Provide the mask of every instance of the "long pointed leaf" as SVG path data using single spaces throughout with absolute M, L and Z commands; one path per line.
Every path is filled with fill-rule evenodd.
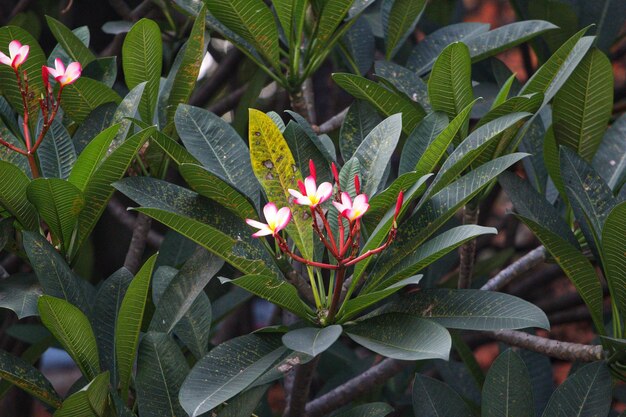
M 19 223 L 27 230 L 35 230 L 37 222 L 37 214 L 34 206 L 27 200 L 27 187 L 30 182 L 29 178 L 15 165 L 11 164 L 10 162 L 0 161 L 0 176 L 3 180 L 0 183 L 0 205 L 16 218 Z
M 528 416 L 534 415 L 534 409 L 531 382 L 526 366 L 518 354 L 509 348 L 497 358 L 491 366 L 485 380 L 482 395 L 482 417 L 505 417 Z
M 626 236 L 626 202 L 622 202 L 611 211 L 605 221 L 602 233 L 602 248 L 605 272 L 607 281 L 614 290 L 614 301 L 622 315 L 622 320 L 626 322 L 626 245 L 624 241 L 624 236 Z

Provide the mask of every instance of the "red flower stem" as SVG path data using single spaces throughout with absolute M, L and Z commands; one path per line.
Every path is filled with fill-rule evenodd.
M 36 142 L 32 148 L 29 153 L 34 154 L 42 142 L 47 132 L 51 126 L 60 106 L 61 96 L 62 91 L 63 87 L 60 87 L 57 96 L 53 109 L 49 116 L 44 122 L 41 132 L 40 132 Z
M 331 304 L 328 311 L 327 322 L 331 324 L 335 317 L 339 303 L 345 275 L 346 269 L 344 266 L 340 266 L 337 271 L 333 291 Z
M 347 252 L 348 248 L 352 246 L 353 239 L 355 235 L 356 229 L 355 231 L 356 226 L 356 222 L 349 226 L 349 236 L 347 240 L 344 245 L 343 249 L 340 253 L 340 257 L 343 258 Z
M 315 212 L 312 208 L 311 210 L 311 214 L 313 218 L 312 226 L 317 235 L 319 236 L 320 240 L 328 250 L 329 252 L 333 254 L 337 252 L 336 246 L 332 240 L 332 247 L 331 245 L 318 227 L 315 216 Z
M 327 219 L 322 210 L 319 206 L 318 207 L 317 205 L 316 210 L 322 219 L 323 223 L 329 239 L 331 242 L 334 249 L 333 255 L 334 254 L 336 258 L 336 256 L 339 252 L 336 245 L 334 236 L 333 234 L 330 226 Z
M 295 260 L 303 264 L 316 267 L 327 269 L 335 270 L 339 269 L 339 265 L 334 265 L 317 262 L 306 259 L 295 254 L 289 249 L 287 244 L 285 240 L 279 235 L 276 236 L 277 241 L 278 239 L 280 249 L 285 253 Z
M 342 219 L 342 215 L 339 213 L 337 217 L 338 227 L 339 232 L 340 236 L 339 242 L 340 244 L 339 251 L 339 255 L 340 257 L 342 252 L 343 254 L 345 234 L 344 225 Z
M 27 82 L 23 83 L 19 73 L 17 69 L 14 70 L 18 84 L 18 88 L 22 97 L 23 111 L 24 109 L 23 120 L 23 132 L 26 144 L 27 151 L 30 151 L 31 147 L 30 132 L 28 124 L 29 118 L 29 109 L 27 101 L 28 90 L 27 89 Z M 26 78 L 26 74 L 24 71 L 24 75 Z
M 392 229 L 389 234 L 386 242 L 381 246 L 377 248 L 370 250 L 359 256 L 351 259 L 342 265 L 348 267 L 353 265 L 363 260 L 372 255 L 379 253 L 384 250 L 392 243 L 395 238 L 397 229 L 393 228 Z
M 11 144 L 0 138 L 0 144 L 14 151 L 26 156 L 28 152 Z

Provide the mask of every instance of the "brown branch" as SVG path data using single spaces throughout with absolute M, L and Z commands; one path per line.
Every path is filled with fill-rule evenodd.
M 237 48 L 232 48 L 224 57 L 213 74 L 210 77 L 206 83 L 199 85 L 190 99 L 190 104 L 196 106 L 204 106 L 224 85 L 227 80 L 232 77 L 235 69 L 239 64 L 242 61 L 243 55 Z
M 121 17 L 125 19 L 131 15 L 132 11 L 132 10 L 124 0 L 109 0 L 109 3 L 113 10 Z
M 473 270 L 474 269 L 476 249 L 476 239 L 474 238 L 462 245 L 459 250 L 460 256 L 460 264 L 459 271 L 458 288 L 463 289 L 470 288 Z M 463 224 L 468 225 L 474 225 L 478 223 L 479 207 L 477 203 L 470 202 L 464 207 Z
M 285 417 L 303 417 L 305 414 L 305 409 L 309 395 L 311 382 L 320 357 L 319 355 L 310 361 L 304 364 L 298 365 L 295 370 L 295 374 L 293 382 L 289 391 L 289 395 L 287 399 L 287 406 L 283 415 Z
M 317 116 L 316 115 L 315 105 L 313 93 L 313 86 L 311 78 L 307 78 L 298 91 L 290 94 L 291 107 L 294 111 L 302 116 L 311 124 L 315 124 Z
M 601 345 L 587 345 L 576 343 L 565 342 L 541 337 L 518 331 L 506 330 L 499 330 L 501 331 L 487 332 L 490 336 L 497 340 L 504 342 L 510 345 L 523 348 L 555 358 L 567 361 L 573 361 L 590 362 L 600 360 L 604 358 L 604 352 Z
M 336 115 L 332 117 L 325 122 L 318 126 L 317 127 L 317 133 L 321 134 L 328 133 L 340 128 L 348 112 L 349 108 L 346 108 Z
M 514 279 L 524 273 L 546 260 L 546 251 L 543 246 L 539 246 L 510 265 L 501 271 L 480 288 L 481 290 L 492 291 L 499 291 L 507 285 Z
M 152 219 L 143 213 L 138 213 L 136 218 L 132 236 L 125 260 L 124 265 L 128 270 L 134 274 L 138 272 L 146 245 L 147 237 L 151 227 Z
M 114 218 L 124 226 L 130 230 L 134 229 L 136 218 L 128 211 L 126 206 L 117 199 L 113 198 L 108 202 L 107 209 Z M 154 248 L 159 248 L 163 241 L 164 237 L 160 234 L 150 229 L 146 238 L 149 245 Z
M 383 360 L 366 371 L 318 398 L 308 403 L 306 407 L 306 417 L 321 417 L 345 405 L 350 404 L 353 400 L 375 388 L 376 388 L 408 366 L 412 366 L 413 362 L 402 361 L 388 358 Z
M 247 84 L 233 91 L 208 107 L 208 110 L 218 115 L 221 115 L 235 108 L 241 99 L 247 88 Z

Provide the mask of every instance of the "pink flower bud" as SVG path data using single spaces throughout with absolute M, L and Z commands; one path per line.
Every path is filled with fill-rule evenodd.
M 316 180 L 316 168 L 314 163 L 312 159 L 309 160 L 309 164 L 310 176 L 314 177 L 313 178 L 315 182 Z
M 403 203 L 403 199 L 404 195 L 402 190 L 401 190 L 398 195 L 396 205 L 394 217 L 394 220 L 397 219 L 397 218 L 400 213 L 401 208 Z
M 339 174 L 336 166 L 334 162 L 331 163 L 331 168 L 333 175 L 335 181 L 338 186 L 339 187 L 340 187 Z

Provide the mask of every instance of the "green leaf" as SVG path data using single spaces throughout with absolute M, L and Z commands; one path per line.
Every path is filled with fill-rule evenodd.
M 382 307 L 379 312 L 384 314 L 392 312 L 408 314 L 427 319 L 448 328 L 470 330 L 520 329 L 530 327 L 535 327 L 549 330 L 550 326 L 545 313 L 537 307 L 530 303 L 519 298 L 503 293 L 473 290 L 426 289 L 417 294 L 406 295 Z
M 602 310 L 603 298 L 601 285 L 594 268 L 590 262 L 578 249 L 562 238 L 543 226 L 528 218 L 518 215 L 517 217 L 534 233 L 554 258 L 559 265 L 570 279 L 589 308 L 592 319 L 599 333 L 604 335 L 604 326 L 602 316 Z
M 17 166 L 5 161 L 0 161 L 0 176 L 3 180 L 0 183 L 0 206 L 9 212 L 20 224 L 25 230 L 34 230 L 37 226 L 37 214 L 34 206 L 28 201 L 26 190 L 30 180 Z
M 342 327 L 339 325 L 332 325 L 322 328 L 306 327 L 290 331 L 282 336 L 282 343 L 288 348 L 294 351 L 305 353 L 313 357 L 317 356 L 325 351 L 338 340 L 342 333 Z
M 93 111 L 89 115 L 76 130 L 72 138 L 76 151 L 79 156 L 92 140 L 101 133 L 109 128 L 113 127 L 112 120 L 117 106 L 114 102 L 103 104 Z
M 187 361 L 172 337 L 166 334 L 149 331 L 142 339 L 139 348 L 136 382 L 138 408 L 141 416 L 152 417 L 157 417 L 165 415 L 172 416 L 182 416 L 186 415 L 178 400 L 178 394 L 181 386 L 189 370 Z
M 353 155 L 355 151 L 370 131 L 382 121 L 382 119 L 370 104 L 365 101 L 360 100 L 356 100 L 350 107 L 342 124 L 339 137 L 339 147 L 343 161 L 348 161 Z
M 66 115 L 76 122 L 81 123 L 86 120 L 90 113 L 103 104 L 111 102 L 118 104 L 121 99 L 117 93 L 109 87 L 103 83 L 86 77 L 81 77 L 73 83 L 64 87 L 62 97 L 61 106 Z
M 32 232 L 23 232 L 24 249 L 36 274 L 45 294 L 64 299 L 81 310 L 86 313 L 90 311 L 90 304 L 85 293 L 83 284 L 78 276 L 76 276 L 67 263 L 49 242 L 38 233 Z
M 280 68 L 279 59 L 278 29 L 272 13 L 262 0 L 236 0 L 225 2 L 214 0 L 205 0 L 204 2 L 210 13 L 229 29 L 240 36 L 262 54 L 267 61 L 276 69 Z
M 95 378 L 100 372 L 98 353 L 96 340 L 91 326 L 88 319 L 77 307 L 62 299 L 46 295 L 44 295 L 38 299 L 38 307 L 42 322 L 61 344 L 68 353 L 74 360 L 85 377 L 89 379 Z
M 95 55 L 88 48 L 70 29 L 57 20 L 49 16 L 46 16 L 46 20 L 51 31 L 56 40 L 57 40 L 72 61 L 80 62 L 83 68 L 87 67 L 88 64 L 96 59 Z M 69 64 L 67 61 L 65 64 Z
M 591 46 L 594 38 L 592 37 L 582 37 L 588 28 L 584 28 L 569 39 L 540 67 L 526 83 L 519 94 L 524 95 L 535 93 L 544 93 L 544 103 L 548 103 L 565 82 L 585 55 Z
M 0 146 L 0 161 L 8 162 L 18 167 L 28 176 L 32 176 L 27 157 L 5 146 Z M 20 129 L 10 125 L 13 120 L 5 122 L 2 118 L 3 115 L 0 112 L 0 137 L 6 142 L 19 148 L 25 148 L 24 144 L 21 140 L 17 138 L 12 129 L 15 128 L 17 132 Z M 14 112 L 8 108 L 8 104 L 4 99 L 0 97 L 0 107 L 4 104 L 11 113 L 11 120 Z
M 383 17 L 385 23 L 386 59 L 390 61 L 414 30 L 426 6 L 426 0 L 421 0 L 417 1 L 413 0 L 395 0 L 392 2 L 386 1 L 391 4 L 388 16 Z
M 23 359 L 14 356 L 0 349 L 0 377 L 13 384 L 44 403 L 52 407 L 57 408 L 61 406 L 62 401 L 61 397 L 57 394 L 49 380 L 37 369 Z
M 371 104 L 381 113 L 387 116 L 399 113 L 402 113 L 403 123 L 403 131 L 408 134 L 416 127 L 419 122 L 426 114 L 422 107 L 408 98 L 394 92 L 380 85 L 375 82 L 359 76 L 345 73 L 335 73 L 332 77 L 335 82 L 342 88 L 357 99 L 366 100 Z
M 561 147 L 560 153 L 561 171 L 567 196 L 576 218 L 585 238 L 597 260 L 602 263 L 600 250 L 602 230 L 606 219 L 609 213 L 617 203 L 609 187 L 590 165 L 575 152 L 569 148 Z
M 287 39 L 288 45 L 291 45 L 294 38 L 298 36 L 301 29 L 299 23 L 306 12 L 306 0 L 275 0 L 273 3 L 276 14 L 282 27 Z
M 170 333 L 178 322 L 187 312 L 195 300 L 204 290 L 204 288 L 224 264 L 223 260 L 205 250 L 198 252 L 188 260 L 180 271 L 172 280 L 164 291 L 163 294 L 158 302 L 150 324 L 150 330 L 158 332 Z
M 443 382 L 421 374 L 417 374 L 413 383 L 412 398 L 414 412 L 416 417 L 474 417 L 459 394 Z
M 534 416 L 534 408 L 532 390 L 530 377 L 526 366 L 520 356 L 511 349 L 508 349 L 497 358 L 491 366 L 487 374 L 482 393 L 481 417 L 501 417 Z
M 330 168 L 330 162 L 320 149 L 323 145 L 316 135 L 310 136 L 304 128 L 296 122 L 290 121 L 283 132 L 283 135 L 291 151 L 295 161 L 303 177 L 310 175 L 309 162 L 312 160 L 317 169 L 317 179 L 318 183 L 327 182 L 332 182 L 332 176 Z
M 245 276 L 231 280 L 224 278 L 220 278 L 221 283 L 230 282 L 289 311 L 302 318 L 307 318 L 309 314 L 310 310 L 301 300 L 295 287 L 286 281 L 274 275 L 245 275 Z
M 557 417 L 565 415 L 570 416 L 583 417 L 606 416 L 609 412 L 611 405 L 611 391 L 612 385 L 609 370 L 603 362 L 594 362 L 583 367 L 559 386 L 552 396 L 543 414 L 543 417 Z
M 206 10 L 203 8 L 196 18 L 187 41 L 179 53 L 173 66 L 177 71 L 171 69 L 164 86 L 164 91 L 168 91 L 163 97 L 164 101 L 167 105 L 166 112 L 167 116 L 162 125 L 167 126 L 173 119 L 176 111 L 179 104 L 186 103 L 189 99 L 196 83 L 205 51 L 205 28 Z
M 475 225 L 462 225 L 446 231 L 420 246 L 416 251 L 401 260 L 395 260 L 394 264 L 384 277 L 376 273 L 376 269 L 373 270 L 369 276 L 364 291 L 365 293 L 382 289 L 384 287 L 394 284 L 402 279 L 406 278 L 415 274 L 453 250 L 459 247 L 468 241 L 487 234 L 497 234 L 497 230 L 494 228 Z
M 67 180 L 80 190 L 83 191 L 97 169 L 106 155 L 111 142 L 121 127 L 118 123 L 103 130 L 93 138 L 80 154 L 77 159 Z
M 347 335 L 357 343 L 381 355 L 400 360 L 448 359 L 451 346 L 451 337 L 446 329 L 432 321 L 422 319 L 405 314 L 390 313 L 358 321 L 356 325 L 344 327 Z
M 549 22 L 540 20 L 529 20 L 527 21 L 515 22 L 500 27 L 485 33 L 480 34 L 464 41 L 468 46 L 472 58 L 472 62 L 476 62 L 497 54 L 505 50 L 510 49 L 539 35 L 549 30 L 557 29 L 557 26 Z
M 8 45 L 11 41 L 16 40 L 20 41 L 22 45 L 30 45 L 28 58 L 20 67 L 20 71 L 26 71 L 28 80 L 29 92 L 33 94 L 27 100 L 31 132 L 32 131 L 38 118 L 38 114 L 40 109 L 38 100 L 45 90 L 41 76 L 41 67 L 46 64 L 45 54 L 35 38 L 22 28 L 15 26 L 5 26 L 0 29 L 0 50 L 9 57 Z M 15 74 L 12 68 L 3 64 L 0 68 L 0 95 L 4 96 L 18 114 L 23 114 L 23 99 L 17 84 Z M 67 98 L 64 94 L 63 101 Z
M 273 275 L 278 271 L 272 258 L 259 240 L 249 238 L 250 228 L 241 219 L 219 205 L 187 189 L 159 180 L 142 177 L 130 177 L 116 183 L 114 187 L 143 206 L 135 210 L 145 213 L 219 256 L 244 273 Z
M 112 119 L 111 124 L 119 124 L 120 128 L 110 147 L 110 152 L 116 149 L 121 143 L 125 141 L 136 116 L 139 107 L 146 88 L 147 82 L 142 82 L 133 88 L 124 98 L 119 104 L 116 109 Z M 140 126 L 143 129 L 149 126 Z M 149 125 L 149 121 L 145 123 Z
M 426 116 L 408 136 L 400 156 L 399 174 L 404 174 L 415 170 L 418 163 L 430 145 L 441 133 L 445 128 L 449 126 L 447 116 L 442 112 L 435 111 Z
M 386 169 L 390 163 L 391 157 L 400 138 L 402 127 L 402 117 L 399 113 L 385 119 L 370 132 L 356 150 L 353 156 L 359 160 L 361 170 L 362 192 L 368 195 L 374 195 L 381 185 L 382 180 Z
M 563 219 L 558 210 L 554 207 L 541 195 L 534 190 L 528 181 L 525 181 L 513 173 L 505 172 L 498 179 L 501 185 L 511 200 L 516 211 L 523 216 L 536 222 L 576 247 L 578 247 L 578 243 L 568 224 Z
M 339 45 L 344 56 L 344 59 L 349 67 L 357 74 L 364 75 L 369 71 L 373 64 L 375 52 L 375 38 L 370 23 L 364 18 L 357 18 L 356 20 L 348 30 L 342 37 Z
M 470 39 L 489 30 L 489 24 L 470 22 L 463 22 L 445 26 L 429 34 L 413 48 L 409 57 L 406 65 L 409 70 L 413 71 L 418 75 L 422 75 L 430 71 L 437 58 L 444 49 L 453 42 L 462 42 L 467 43 Z
M 431 104 L 434 110 L 446 112 L 450 119 L 455 117 L 473 101 L 473 95 L 471 77 L 471 64 L 469 50 L 465 44 L 458 42 L 450 45 L 443 50 L 435 62 L 428 81 L 428 93 Z
M 108 57 L 97 58 L 84 68 L 81 76 L 83 76 L 91 78 L 101 82 L 107 86 L 112 88 L 117 78 L 117 56 L 112 56 Z
M 379 402 L 374 402 L 360 405 L 353 407 L 348 410 L 338 412 L 331 415 L 334 417 L 384 417 L 390 414 L 394 409 L 389 405 L 385 403 Z
M 427 112 L 431 112 L 431 108 L 428 96 L 428 88 L 426 83 L 418 75 L 404 67 L 391 62 L 383 61 L 376 61 L 375 66 L 375 70 L 376 76 L 380 79 L 382 83 L 405 94 L 409 98 L 413 101 L 419 103 Z
M 3 294 L 0 298 L 0 308 L 10 309 L 16 314 L 18 319 L 38 315 L 37 304 L 37 300 L 44 293 L 34 274 L 16 273 L 0 281 L 0 294 Z
M 47 177 L 67 179 L 76 160 L 77 156 L 72 140 L 68 132 L 58 119 L 55 119 L 45 136 L 43 141 L 37 152 L 39 159 L 42 176 Z M 43 123 L 41 119 L 38 124 L 38 129 L 41 129 Z
M 468 126 L 470 113 L 477 100 L 474 100 L 463 109 L 428 145 L 420 157 L 414 169 L 420 177 L 434 171 L 444 156 L 447 152 L 455 137 L 459 137 L 464 126 Z
M 285 140 L 278 128 L 267 114 L 250 108 L 249 119 L 249 140 L 252 170 L 266 192 L 268 200 L 274 202 L 279 207 L 290 206 L 291 195 L 289 194 L 288 189 L 298 190 L 297 181 L 302 179 L 300 172 Z M 305 258 L 312 258 L 313 250 L 313 238 L 311 225 L 312 221 L 305 206 L 292 206 L 293 220 L 286 229 L 290 237 Z M 250 177 L 245 180 L 250 181 Z
M 92 326 L 93 325 L 99 352 L 101 369 L 110 371 L 111 378 L 113 386 L 117 387 L 118 375 L 118 369 L 114 351 L 117 337 L 115 330 L 119 317 L 118 312 L 127 290 L 133 278 L 132 273 L 125 268 L 121 268 L 105 280 L 100 286 L 95 298 L 93 311 L 91 317 Z
M 366 293 L 362 292 L 357 296 L 346 301 L 340 310 L 340 321 L 343 323 L 355 316 L 358 313 L 369 307 L 370 307 L 394 294 L 403 288 L 408 285 L 417 285 L 424 275 L 415 275 L 400 281 L 382 290 Z
M 37 209 L 42 219 L 47 223 L 53 236 L 61 241 L 65 251 L 68 251 L 72 245 L 79 214 L 83 207 L 85 202 L 81 191 L 69 182 L 58 178 L 39 178 L 32 181 L 27 188 L 27 195 L 29 200 Z
M 185 163 L 200 165 L 200 162 L 193 156 L 182 146 L 174 139 L 164 134 L 160 131 L 156 131 L 152 138 L 152 142 L 159 146 L 172 160 L 172 161 L 178 165 Z
M 257 214 L 254 204 L 249 198 L 241 193 L 227 181 L 223 179 L 218 175 L 207 170 L 203 167 L 195 164 L 182 163 L 179 167 L 179 172 L 192 189 L 201 195 L 214 201 L 220 204 L 234 213 L 243 219 L 250 218 L 255 218 Z
M 431 195 L 439 191 L 459 175 L 477 159 L 489 144 L 500 136 L 500 134 L 517 125 L 518 122 L 528 117 L 529 113 L 513 113 L 494 120 L 476 129 L 464 140 L 459 145 L 445 161 L 430 186 L 426 194 Z
M 69 54 L 65 50 L 61 43 L 57 43 L 52 51 L 48 57 L 47 65 L 54 68 L 56 58 L 60 58 L 63 62 L 67 63 L 72 60 Z M 81 43 L 83 46 L 88 48 L 90 41 L 90 37 L 91 35 L 88 26 L 80 26 L 70 31 L 77 41 Z
M 626 177 L 626 143 L 623 139 L 626 135 L 626 114 L 622 114 L 609 128 L 606 132 L 594 156 L 592 163 L 593 167 L 602 177 L 613 191 L 618 190 L 620 185 L 623 184 Z
M 260 376 L 278 359 L 284 354 L 285 350 L 277 334 L 251 334 L 235 338 L 221 344 L 195 364 L 182 385 L 179 396 L 179 401 L 187 413 L 193 417 L 198 416 L 214 408 L 223 402 L 228 400 L 245 389 Z
M 62 406 L 54 413 L 54 417 L 97 417 L 104 416 L 108 404 L 109 384 L 109 380 L 110 376 L 108 372 L 104 372 L 99 375 L 87 385 L 77 392 L 71 395 L 64 400 Z
M 319 15 L 310 54 L 313 59 L 323 55 L 326 51 L 334 37 L 335 32 L 352 6 L 353 0 L 336 0 L 325 2 Z M 293 48 L 298 47 L 294 45 Z
M 602 232 L 602 247 L 603 259 L 606 278 L 610 286 L 614 291 L 612 294 L 614 301 L 622 315 L 622 320 L 626 321 L 626 254 L 624 248 L 624 236 L 626 236 L 626 202 L 622 202 L 614 207 L 608 215 L 605 221 Z
M 79 217 L 79 237 L 75 248 L 79 248 L 84 241 L 89 235 L 95 226 L 105 208 L 108 201 L 114 192 L 114 188 L 111 184 L 123 177 L 128 169 L 136 154 L 150 136 L 156 130 L 153 126 L 137 133 L 123 143 L 108 156 L 100 165 L 92 175 L 88 181 L 84 189 L 84 196 L 86 204 Z
M 378 256 L 374 270 L 383 275 L 396 264 L 390 259 L 402 259 L 412 253 L 431 235 L 456 213 L 459 208 L 476 195 L 495 178 L 506 169 L 523 158 L 526 154 L 512 154 L 498 158 L 471 171 L 433 196 L 418 208 L 411 217 L 404 222 L 399 230 L 394 244 Z
M 603 53 L 596 49 L 592 49 L 581 61 L 555 96 L 553 106 L 553 126 L 557 143 L 570 147 L 587 160 L 591 160 L 600 144 L 613 109 L 613 71 L 610 61 Z
M 121 304 L 118 315 L 119 319 L 116 324 L 115 333 L 115 352 L 118 368 L 121 394 L 123 399 L 128 398 L 131 375 L 134 362 L 139 341 L 139 335 L 146 305 L 149 286 L 156 255 L 154 255 L 146 261 L 129 286 Z
M 135 23 L 126 36 L 122 48 L 122 66 L 126 83 L 130 90 L 143 82 L 147 82 L 139 106 L 139 113 L 143 121 L 150 124 L 153 119 L 157 101 L 162 65 L 162 49 L 161 32 L 157 23 L 149 19 L 144 18 Z
M 239 189 L 253 201 L 258 201 L 259 187 L 255 181 L 251 181 L 252 175 L 252 168 L 250 164 L 249 152 L 244 142 L 230 125 L 214 114 L 197 107 L 181 104 L 176 111 L 175 120 L 178 133 L 187 150 L 209 171 L 228 181 L 234 189 Z
M 250 388 L 229 400 L 224 407 L 220 408 L 219 413 L 216 413 L 217 417 L 246 417 L 252 415 L 268 389 L 269 385 L 262 385 Z

